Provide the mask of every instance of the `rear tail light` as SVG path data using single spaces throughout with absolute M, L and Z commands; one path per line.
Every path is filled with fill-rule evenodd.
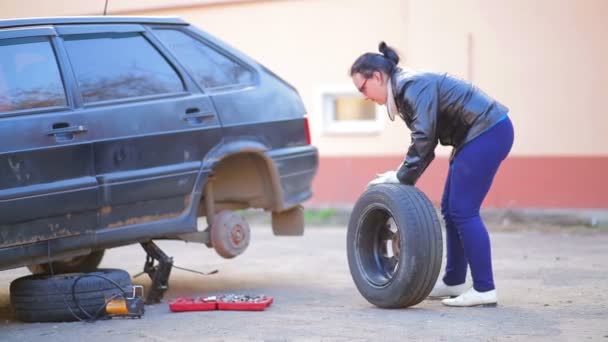
M 306 140 L 306 142 L 309 146 L 311 143 L 311 139 L 310 128 L 309 124 L 308 117 L 304 117 L 304 121 Z

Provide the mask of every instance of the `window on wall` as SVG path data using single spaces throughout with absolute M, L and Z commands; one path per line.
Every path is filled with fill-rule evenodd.
M 184 91 L 184 87 L 180 77 L 163 56 L 139 33 L 121 33 L 113 34 L 73 35 L 65 37 L 65 47 L 75 72 L 83 99 L 86 103 L 176 93 Z
M 61 76 L 54 52 L 49 39 L 45 37 L 8 39 L 0 42 L 0 112 L 49 107 L 65 106 L 67 102 Z
M 358 93 L 350 91 L 341 91 L 329 90 L 322 92 L 321 98 L 321 109 L 323 116 L 323 131 L 330 133 L 371 133 L 380 131 L 382 127 L 382 120 L 379 112 L 379 108 L 374 102 L 366 100 Z
M 171 29 L 155 29 L 154 33 L 160 40 L 176 57 L 200 86 L 205 89 L 213 89 L 243 85 L 249 85 L 253 83 L 254 79 L 254 74 L 246 67 L 226 56 L 199 40 L 182 31 Z

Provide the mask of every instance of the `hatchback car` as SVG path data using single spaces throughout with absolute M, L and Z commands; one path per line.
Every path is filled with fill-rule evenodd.
M 300 235 L 303 229 L 302 202 L 312 197 L 311 184 L 318 167 L 318 151 L 311 145 L 305 107 L 295 88 L 249 57 L 179 18 L 73 17 L 2 20 L 0 26 L 0 270 L 28 265 L 36 272 L 45 272 L 49 261 L 53 261 L 57 272 L 80 272 L 96 268 L 105 249 L 155 239 L 176 239 L 201 242 L 214 247 L 223 257 L 234 257 L 243 251 L 249 240 L 249 227 L 236 209 L 262 208 L 271 214 L 273 231 L 278 235 Z M 203 215 L 207 224 L 197 225 Z

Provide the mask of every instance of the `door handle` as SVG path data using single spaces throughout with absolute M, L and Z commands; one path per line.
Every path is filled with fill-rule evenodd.
M 76 125 L 70 126 L 69 124 L 65 123 L 55 123 L 57 124 L 53 124 L 53 129 L 47 132 L 47 135 L 58 135 L 70 133 L 79 133 L 86 132 L 87 128 L 83 125 Z
M 200 111 L 200 109 L 195 107 L 191 107 L 191 108 L 186 109 L 186 115 L 191 114 L 199 113 Z
M 186 120 L 194 118 L 205 119 L 210 118 L 215 116 L 215 114 L 211 113 L 200 113 L 199 114 L 195 114 L 185 115 L 181 117 L 183 118 L 181 119 Z
M 215 113 L 201 113 L 199 108 L 188 108 L 185 113 L 181 118 L 183 120 L 196 124 L 200 123 L 204 120 L 215 117 Z
M 52 125 L 52 129 L 46 133 L 49 136 L 54 136 L 57 142 L 65 142 L 74 140 L 74 135 L 80 133 L 86 132 L 87 128 L 83 125 L 70 125 L 69 123 L 62 122 L 56 123 Z

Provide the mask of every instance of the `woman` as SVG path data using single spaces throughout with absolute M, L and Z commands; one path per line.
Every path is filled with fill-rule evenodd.
M 509 153 L 513 143 L 513 127 L 507 115 L 508 109 L 468 82 L 449 75 L 406 70 L 398 67 L 399 55 L 382 41 L 379 47 L 380 53 L 366 53 L 359 57 L 351 67 L 350 75 L 355 86 L 368 99 L 382 105 L 386 104 L 390 120 L 399 115 L 411 131 L 411 143 L 404 161 L 398 170 L 385 173 L 370 183 L 393 182 L 414 185 L 434 158 L 434 150 L 438 143 L 454 146 L 441 206 L 446 227 L 447 263 L 444 276 L 438 281 L 430 295 L 434 297 L 453 297 L 444 299 L 442 303 L 449 306 L 495 306 L 498 300 L 493 278 L 489 235 L 479 213 L 481 205 L 491 186 L 494 177 L 501 163 Z M 467 266 L 470 266 L 473 283 L 472 289 L 465 285 Z

